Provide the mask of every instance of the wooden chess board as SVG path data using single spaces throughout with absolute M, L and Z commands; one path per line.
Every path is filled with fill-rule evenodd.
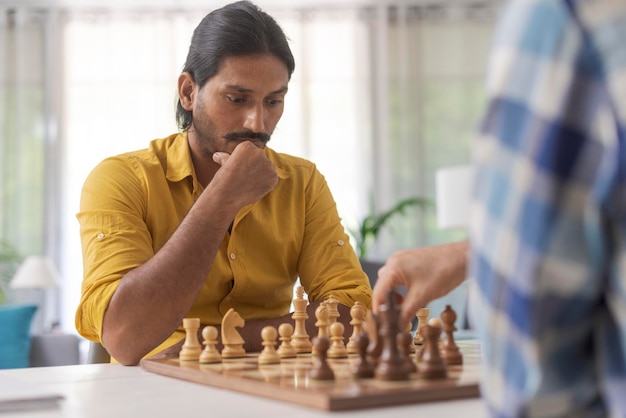
M 356 360 L 356 356 L 340 360 L 327 360 L 335 374 L 335 381 L 319 381 L 308 378 L 308 372 L 312 363 L 312 355 L 300 355 L 296 358 L 282 360 L 280 364 L 259 366 L 257 362 L 257 354 L 247 354 L 245 358 L 235 359 L 226 359 L 217 364 L 200 364 L 196 361 L 181 361 L 173 355 L 169 357 L 159 356 L 142 360 L 141 367 L 150 372 L 211 386 L 329 411 L 349 410 L 465 398 L 479 397 L 479 368 L 480 352 L 476 341 L 456 341 L 464 356 L 464 364 L 459 366 L 448 366 L 448 378 L 436 380 L 427 380 L 413 374 L 408 381 L 391 382 L 374 379 L 356 379 L 352 377 L 349 365 Z

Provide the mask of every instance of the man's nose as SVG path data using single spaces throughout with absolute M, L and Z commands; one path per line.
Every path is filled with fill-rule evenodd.
M 249 109 L 246 115 L 246 118 L 244 126 L 247 129 L 253 132 L 265 132 L 264 119 L 264 110 L 262 104 L 254 106 Z

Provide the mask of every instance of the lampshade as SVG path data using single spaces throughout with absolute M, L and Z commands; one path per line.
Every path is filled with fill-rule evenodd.
M 437 223 L 439 228 L 443 229 L 462 228 L 467 228 L 469 222 L 470 202 L 472 182 L 472 168 L 468 165 L 456 166 L 439 169 L 436 174 Z
M 48 288 L 58 286 L 58 279 L 59 275 L 53 262 L 49 257 L 36 255 L 32 255 L 27 257 L 18 269 L 15 275 L 10 283 L 10 287 L 15 289 L 38 288 Z

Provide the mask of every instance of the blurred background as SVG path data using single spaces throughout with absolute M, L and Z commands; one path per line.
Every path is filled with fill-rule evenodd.
M 296 62 L 283 116 L 269 144 L 273 149 L 311 159 L 327 178 L 346 228 L 353 230 L 369 215 L 384 212 L 406 198 L 419 197 L 432 201 L 433 206 L 409 205 L 389 222 L 360 258 L 380 262 L 398 249 L 442 243 L 465 238 L 463 229 L 441 230 L 436 223 L 435 174 L 440 168 L 468 163 L 470 145 L 485 104 L 484 79 L 491 34 L 501 4 L 495 0 L 333 0 L 259 0 L 255 3 L 275 17 L 289 38 Z M 45 255 L 55 264 L 57 286 L 46 291 L 47 308 L 42 313 L 40 333 L 54 328 L 74 334 L 74 316 L 80 293 L 82 274 L 81 250 L 76 216 L 82 184 L 90 169 L 107 156 L 146 147 L 149 141 L 175 132 L 176 81 L 183 65 L 193 29 L 208 12 L 227 3 L 223 1 L 110 0 L 68 1 L 0 0 L 0 240 L 2 245 L 0 286 L 6 303 L 25 297 L 8 286 L 16 267 L 29 255 Z

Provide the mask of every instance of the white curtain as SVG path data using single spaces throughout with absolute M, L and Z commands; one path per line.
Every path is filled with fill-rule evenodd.
M 270 143 L 274 149 L 312 159 L 326 176 L 345 224 L 351 227 L 367 214 L 372 198 L 378 211 L 386 209 L 399 199 L 415 195 L 434 198 L 434 171 L 439 167 L 469 161 L 469 142 L 483 106 L 482 82 L 495 8 L 493 4 L 457 7 L 455 2 L 434 7 L 418 1 L 350 6 L 339 0 L 331 10 L 298 7 L 296 0 L 279 6 L 268 0 L 266 10 L 276 18 L 290 39 L 297 65 L 286 101 L 286 111 Z M 76 215 L 82 183 L 89 171 L 104 157 L 145 147 L 150 140 L 175 132 L 176 79 L 184 62 L 192 31 L 209 9 L 159 9 L 157 4 L 150 9 L 122 9 L 61 7 L 28 11 L 12 8 L 2 12 L 0 49 L 3 59 L 0 65 L 2 134 L 2 236 L 40 243 L 38 248 L 56 257 L 64 280 L 59 312 L 64 330 L 74 330 L 73 319 L 80 292 L 82 265 Z M 373 249 L 370 257 L 381 260 L 398 249 L 450 240 L 459 236 L 437 230 L 433 211 L 426 214 L 414 210 L 394 220 Z M 41 184 L 37 197 L 19 197 L 6 203 L 6 190 L 14 186 L 7 176 L 34 176 Z M 15 218 L 35 220 L 33 227 L 40 235 L 37 242 L 13 227 Z M 33 79 L 38 80 L 41 97 L 15 100 L 13 90 L 25 93 Z M 19 32 L 12 20 L 18 12 L 26 16 L 47 16 L 23 21 L 38 23 Z M 21 169 L 5 158 L 7 148 L 20 161 Z M 37 64 L 30 63 L 29 53 L 37 57 Z M 19 83 L 17 75 L 30 80 Z M 40 139 L 30 139 L 34 130 Z

